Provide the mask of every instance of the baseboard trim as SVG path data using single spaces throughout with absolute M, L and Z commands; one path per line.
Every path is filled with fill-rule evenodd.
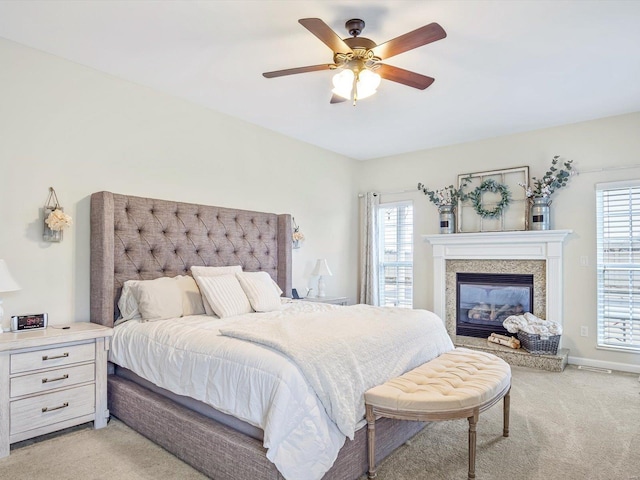
M 569 365 L 580 365 L 590 367 L 602 368 L 607 369 L 625 372 L 640 374 L 640 365 L 635 365 L 616 362 L 602 361 L 578 357 L 569 356 L 568 361 Z

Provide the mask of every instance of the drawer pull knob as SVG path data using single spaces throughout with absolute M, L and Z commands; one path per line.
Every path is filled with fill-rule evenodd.
M 56 407 L 50 407 L 52 408 L 47 407 L 43 407 L 42 410 L 43 413 L 57 410 L 68 407 L 70 403 L 66 402 L 61 405 Z
M 50 378 L 43 378 L 42 381 L 43 385 L 45 383 L 63 380 L 70 378 L 68 374 L 65 374 L 60 377 L 54 378 L 48 379 Z
M 55 356 L 53 356 L 43 355 L 42 358 L 43 361 L 69 357 L 69 353 L 67 352 L 66 352 L 61 355 Z

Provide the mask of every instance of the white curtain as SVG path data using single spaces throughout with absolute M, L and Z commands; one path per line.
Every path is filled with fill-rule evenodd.
M 379 233 L 378 222 L 378 218 L 379 194 L 372 192 L 367 192 L 363 197 L 360 254 L 360 294 L 359 303 L 374 305 L 378 305 L 379 299 L 378 291 L 379 287 L 378 270 L 379 261 L 378 256 L 378 237 Z

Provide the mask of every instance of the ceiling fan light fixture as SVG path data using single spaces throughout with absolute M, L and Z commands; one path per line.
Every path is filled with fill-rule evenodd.
M 343 69 L 342 71 L 333 76 L 332 83 L 333 81 L 334 88 L 331 92 L 343 98 L 347 99 L 351 99 L 352 92 L 353 88 L 353 84 L 355 75 L 353 71 L 349 69 Z
M 341 97 L 349 100 L 353 99 L 354 101 L 366 98 L 375 94 L 381 81 L 380 75 L 367 69 L 362 70 L 356 75 L 353 70 L 346 68 L 334 76 L 332 81 L 334 86 L 332 93 Z
M 271 78 L 302 73 L 329 70 L 333 70 L 338 72 L 333 78 L 333 95 L 330 100 L 331 104 L 341 103 L 345 100 L 352 100 L 354 107 L 358 99 L 365 98 L 375 94 L 381 78 L 421 90 L 426 89 L 434 82 L 434 78 L 430 77 L 382 63 L 386 59 L 445 38 L 447 34 L 441 26 L 434 22 L 379 44 L 369 39 L 360 36 L 365 25 L 362 19 L 352 19 L 347 21 L 345 26 L 352 37 L 343 39 L 324 22 L 318 18 L 302 18 L 298 22 L 333 51 L 333 62 L 262 73 L 264 77 Z
M 356 87 L 357 91 L 357 98 L 360 99 L 366 98 L 376 93 L 378 87 L 381 81 L 381 77 L 376 73 L 370 70 L 363 70 L 359 73 Z

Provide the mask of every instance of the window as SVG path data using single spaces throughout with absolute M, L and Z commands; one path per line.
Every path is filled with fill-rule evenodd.
M 640 351 L 640 181 L 596 184 L 597 217 L 598 333 L 598 346 L 624 350 Z
M 380 231 L 379 246 L 379 301 L 377 305 L 413 308 L 413 206 L 411 202 L 403 202 L 399 203 L 379 204 L 379 227 Z

